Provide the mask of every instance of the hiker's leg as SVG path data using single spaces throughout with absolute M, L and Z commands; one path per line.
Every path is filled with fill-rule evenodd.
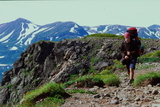
M 130 75 L 130 71 L 129 64 L 126 64 L 126 67 L 127 71 L 129 77 Z
M 132 68 L 130 68 L 130 80 L 133 80 L 134 78 L 134 69 Z
M 130 72 L 128 73 L 130 73 L 129 78 L 128 85 L 131 85 L 133 83 L 134 79 L 133 76 L 134 78 L 134 69 L 132 68 L 130 68 Z
M 132 59 L 130 65 L 130 70 L 129 68 L 130 72 L 130 80 L 133 80 L 134 78 L 134 71 L 136 64 L 137 59 Z
M 130 71 L 127 71 L 128 75 L 129 77 L 130 75 Z

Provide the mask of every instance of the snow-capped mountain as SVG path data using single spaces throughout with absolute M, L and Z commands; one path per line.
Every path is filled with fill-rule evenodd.
M 1 47 L 0 54 L 0 72 L 2 72 L 9 70 L 14 62 L 15 61 L 19 58 L 21 53 L 30 45 L 40 40 L 59 41 L 63 39 L 69 39 L 83 37 L 89 34 L 87 33 L 82 27 L 77 24 L 73 22 L 57 22 L 41 26 L 33 23 L 25 19 L 21 18 L 11 22 L 0 24 L 0 49 Z M 0 79 L 1 77 L 1 73 L 0 74 Z
M 116 25 L 101 25 L 99 26 L 90 27 L 88 26 L 83 26 L 83 27 L 88 33 L 88 34 L 103 33 L 109 33 L 119 35 L 123 35 L 130 26 Z M 139 37 L 144 38 L 159 39 L 160 39 L 160 25 L 151 25 L 153 26 L 145 27 L 135 27 L 138 29 L 138 33 Z
M 117 25 L 102 25 L 98 26 L 91 27 L 85 26 L 83 26 L 86 31 L 90 34 L 99 33 L 109 33 L 118 35 L 122 35 L 126 32 L 127 28 L 127 26 Z
M 25 19 L 20 18 L 16 20 L 15 21 L 3 24 L 0 25 L 0 42 L 6 44 L 19 45 L 23 46 L 24 45 L 29 45 L 33 43 L 37 42 L 37 40 L 44 40 L 59 41 L 63 39 L 74 38 L 82 37 L 89 34 L 87 33 L 82 27 L 77 24 L 73 22 L 57 22 L 50 24 L 42 26 L 37 25 Z

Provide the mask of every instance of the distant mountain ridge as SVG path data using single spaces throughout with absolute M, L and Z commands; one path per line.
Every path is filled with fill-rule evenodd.
M 109 33 L 119 35 L 123 35 L 130 26 L 131 28 L 131 26 L 115 25 L 102 25 L 98 26 L 95 26 L 91 27 L 87 26 L 83 26 L 83 28 L 89 33 L 87 34 L 102 33 Z M 153 25 L 146 28 L 147 27 L 135 27 L 138 29 L 138 33 L 139 37 L 144 38 L 156 39 L 160 39 L 160 25 Z
M 114 25 L 103 25 L 91 27 L 89 26 L 81 26 L 74 22 L 56 22 L 44 25 L 39 25 L 35 24 L 28 20 L 21 18 L 19 18 L 14 21 L 6 23 L 0 24 L 0 49 L 1 47 L 0 54 L 0 73 L 8 70 L 12 68 L 12 66 L 13 62 L 17 60 L 20 56 L 21 53 L 25 51 L 28 46 L 36 42 L 41 40 L 54 41 L 60 41 L 64 39 L 71 39 L 76 38 L 85 37 L 86 35 L 98 33 L 109 33 L 119 35 L 123 35 L 125 32 L 130 26 Z M 139 31 L 139 36 L 143 38 L 160 39 L 160 25 L 153 25 L 146 28 L 144 27 L 136 27 Z M 0 80 L 1 78 L 1 73 L 0 75 Z
M 25 19 L 20 18 L 16 20 L 5 24 L 1 24 L 0 27 L 0 42 L 3 43 L 13 43 L 17 45 L 29 45 L 33 43 L 37 42 L 37 40 L 46 40 L 55 41 L 59 41 L 63 39 L 67 39 L 72 38 L 82 37 L 89 34 L 82 28 L 82 27 L 77 24 L 73 22 L 57 22 L 41 26 L 39 25 L 37 25 Z

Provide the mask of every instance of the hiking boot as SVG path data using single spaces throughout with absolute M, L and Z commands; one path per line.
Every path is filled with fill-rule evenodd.
M 132 79 L 128 81 L 128 85 L 131 85 L 133 83 L 134 79 Z

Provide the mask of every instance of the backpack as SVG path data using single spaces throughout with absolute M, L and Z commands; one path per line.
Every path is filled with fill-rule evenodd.
M 136 40 L 140 39 L 138 37 L 138 33 L 136 28 L 134 27 L 132 27 L 128 29 L 127 30 L 126 32 L 130 33 L 132 41 L 134 38 Z
M 138 47 L 138 57 L 140 57 L 143 53 L 144 52 L 144 48 L 141 44 L 141 42 L 138 38 L 138 40 L 134 40 L 136 43 Z
M 138 46 L 138 57 L 142 55 L 144 51 L 144 47 L 141 45 L 141 41 L 139 40 L 138 33 L 137 29 L 134 27 L 130 27 L 132 28 L 128 28 L 126 32 L 130 33 L 131 36 L 131 40 L 134 40 Z

